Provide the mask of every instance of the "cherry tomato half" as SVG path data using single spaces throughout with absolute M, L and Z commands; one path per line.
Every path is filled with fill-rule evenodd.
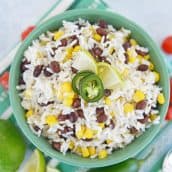
M 25 40 L 26 38 L 30 33 L 30 31 L 31 33 L 34 28 L 35 30 L 35 26 L 30 26 L 24 30 L 21 35 L 21 39 L 23 42 L 24 38 Z
M 9 73 L 10 72 L 4 72 L 0 77 L 0 84 L 1 84 L 3 88 L 8 89 Z
M 165 38 L 162 43 L 162 48 L 165 53 L 172 54 L 172 36 L 169 36 Z

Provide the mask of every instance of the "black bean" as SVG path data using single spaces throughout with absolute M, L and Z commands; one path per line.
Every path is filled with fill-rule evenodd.
M 44 75 L 44 76 L 49 77 L 53 74 L 54 73 L 52 73 L 48 70 L 48 66 L 46 67 L 45 67 L 43 71 Z
M 65 39 L 62 39 L 60 40 L 61 44 L 61 46 L 67 46 L 67 39 L 63 38 Z
M 105 114 L 104 107 L 102 107 L 98 108 L 100 107 L 96 108 L 96 114 L 98 115 Z
M 24 82 L 22 75 L 19 79 L 19 85 L 25 85 L 25 80 Z
M 43 67 L 43 65 L 39 65 L 35 66 L 35 68 L 33 72 L 33 76 L 36 77 L 37 77 L 41 74 Z
M 26 58 L 25 60 L 21 62 L 20 69 L 21 73 L 22 73 L 28 69 L 26 65 L 30 64 L 32 62 L 29 62 Z
M 96 56 L 100 56 L 102 53 L 103 52 L 101 48 L 97 47 L 95 47 L 94 49 L 93 47 L 93 52 Z
M 111 119 L 110 121 L 109 128 L 114 129 L 115 125 L 114 121 Z
M 54 104 L 54 101 L 49 101 L 46 103 L 38 103 L 39 105 L 43 107 L 43 106 L 47 106 L 51 104 Z
M 71 69 L 73 73 L 77 73 L 78 71 L 76 68 L 72 67 L 71 68 Z
M 102 123 L 106 121 L 107 120 L 107 116 L 104 114 L 99 114 L 101 115 L 97 115 L 97 121 L 98 123 Z
M 88 139 L 87 137 L 86 139 L 82 139 L 83 141 L 87 141 L 88 142 L 94 140 L 92 138 Z
M 59 115 L 58 116 L 58 120 L 60 121 L 64 121 L 68 119 L 69 119 L 69 115 L 65 115 L 61 114 Z
M 105 89 L 104 91 L 104 95 L 107 97 L 111 95 L 111 90 L 109 89 Z
M 143 72 L 148 70 L 148 65 L 144 64 L 142 64 L 138 66 L 137 70 L 142 71 L 143 71 Z
M 141 109 L 139 110 L 145 109 L 145 108 L 147 104 L 148 103 L 144 100 L 141 101 L 140 100 L 137 104 L 136 102 L 136 109 Z
M 70 123 L 71 122 L 73 123 L 77 121 L 78 117 L 76 113 L 75 112 L 71 112 L 69 116 Z
M 130 133 L 133 134 L 137 134 L 138 132 L 138 130 L 134 127 L 130 127 L 132 128 L 129 128 Z
M 98 59 L 99 62 L 105 61 L 106 59 L 106 57 L 104 56 L 99 56 Z
M 103 28 L 97 28 L 96 30 L 97 34 L 101 35 L 102 36 L 106 36 L 107 35 L 107 31 Z
M 36 132 L 37 132 L 41 129 L 36 125 L 34 125 L 33 127 Z
M 145 56 L 149 53 L 141 50 L 137 50 L 137 49 L 134 51 L 138 52 L 136 53 L 142 56 Z
M 131 47 L 130 41 L 129 43 L 128 41 L 126 42 L 122 45 L 125 51 L 127 51 L 127 49 Z
M 60 151 L 61 145 L 61 143 L 59 142 L 52 142 L 52 147 L 56 150 Z
M 98 25 L 102 28 L 107 28 L 107 24 L 106 21 L 102 20 L 99 20 Z
M 79 45 L 79 40 L 77 36 L 76 35 L 72 35 L 71 37 L 70 35 L 70 40 L 72 41 L 76 40 L 76 43 L 72 46 L 75 47 L 77 45 Z
M 124 53 L 125 59 L 124 63 L 127 64 L 128 64 L 129 58 L 127 53 Z
M 82 109 L 78 109 L 74 112 L 76 113 L 78 117 L 83 118 L 84 118 L 84 113 Z
M 149 118 L 148 115 L 144 115 L 144 118 L 142 119 L 138 119 L 137 121 L 143 124 L 147 123 Z
M 55 61 L 53 61 L 50 63 L 50 67 L 54 73 L 59 73 L 61 69 L 60 70 L 60 66 L 59 62 Z
M 81 105 L 81 99 L 79 98 L 74 98 L 72 105 L 73 108 L 79 108 Z

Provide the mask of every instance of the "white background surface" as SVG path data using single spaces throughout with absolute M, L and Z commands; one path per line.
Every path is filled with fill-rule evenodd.
M 104 0 L 114 11 L 123 15 L 134 21 L 144 28 L 158 44 L 159 44 L 166 35 L 172 34 L 172 0 L 141 0 L 143 1 L 137 0 Z M 12 48 L 15 43 L 19 40 L 21 31 L 29 25 L 33 24 L 57 1 L 55 0 L 0 0 L 0 58 Z

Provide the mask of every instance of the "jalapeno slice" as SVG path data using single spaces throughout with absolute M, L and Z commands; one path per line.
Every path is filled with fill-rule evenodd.
M 95 74 L 91 74 L 84 77 L 80 80 L 79 87 L 80 94 L 83 99 L 88 102 L 95 102 L 99 100 L 103 97 L 104 93 L 104 89 L 103 84 L 100 78 Z
M 82 78 L 91 74 L 93 74 L 93 72 L 85 70 L 86 71 L 82 71 L 76 74 L 73 79 L 72 82 L 72 87 L 75 93 L 79 94 L 79 85 L 80 81 Z

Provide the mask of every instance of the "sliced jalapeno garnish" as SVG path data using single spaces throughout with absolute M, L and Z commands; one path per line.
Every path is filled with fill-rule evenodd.
M 79 83 L 79 88 L 80 94 L 83 99 L 88 102 L 95 102 L 99 100 L 103 97 L 104 93 L 103 83 L 102 82 L 100 78 L 95 74 L 92 74 L 88 75 L 82 78 Z
M 79 93 L 79 85 L 80 81 L 82 78 L 91 74 L 93 74 L 93 72 L 89 71 L 82 71 L 78 73 L 74 76 L 74 77 L 72 81 L 72 87 L 75 93 L 76 92 L 78 95 Z

